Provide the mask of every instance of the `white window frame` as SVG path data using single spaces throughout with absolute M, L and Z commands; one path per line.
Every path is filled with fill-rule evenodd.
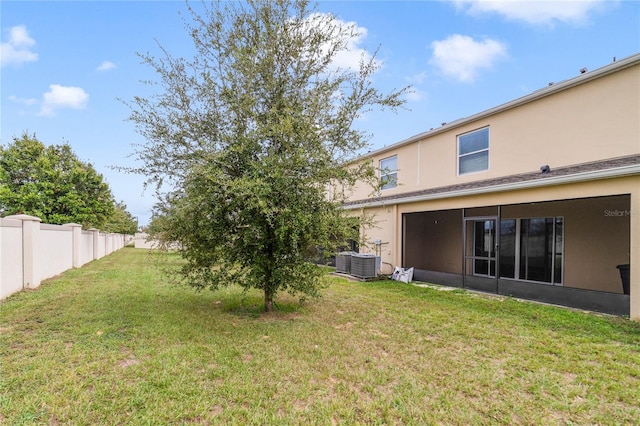
M 397 158 L 397 154 L 392 156 L 379 160 L 380 174 L 380 181 L 381 185 L 379 189 L 384 190 L 396 188 L 398 185 L 398 177 Z M 390 160 L 395 160 L 396 169 L 390 169 L 382 164 Z M 385 184 L 385 179 L 387 180 Z
M 477 129 L 461 134 L 457 136 L 457 172 L 458 176 L 460 176 L 475 173 L 479 173 L 484 172 L 489 170 L 489 161 L 490 139 L 489 127 L 487 126 Z M 477 150 L 461 154 L 461 138 L 483 131 L 482 132 L 486 131 L 487 135 L 487 147 Z M 461 159 L 473 155 L 475 155 L 486 152 L 487 165 L 485 169 L 478 170 L 474 170 L 463 172 L 461 170 Z

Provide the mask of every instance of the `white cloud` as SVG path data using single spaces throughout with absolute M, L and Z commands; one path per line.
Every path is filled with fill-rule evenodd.
M 29 106 L 34 105 L 38 103 L 38 100 L 34 98 L 20 98 L 14 95 L 11 95 L 7 98 L 11 101 L 25 106 Z
M 358 26 L 356 22 L 351 21 L 347 22 L 334 17 L 333 15 L 320 13 L 312 13 L 306 20 L 307 25 L 315 25 L 320 27 L 329 26 L 339 29 L 339 33 L 346 36 L 343 40 L 344 48 L 336 53 L 333 59 L 332 66 L 336 68 L 355 70 L 359 69 L 361 61 L 367 62 L 371 60 L 372 55 L 362 46 L 367 35 L 368 31 L 366 28 Z
M 424 71 L 421 72 L 404 78 L 411 84 L 422 84 L 428 74 Z
M 0 66 L 3 67 L 7 65 L 20 65 L 25 62 L 32 62 L 38 60 L 38 54 L 31 51 L 31 49 L 35 44 L 35 40 L 29 36 L 26 26 L 22 25 L 14 26 L 9 29 L 9 40 L 0 44 Z
M 81 87 L 65 86 L 55 84 L 49 86 L 50 90 L 43 95 L 43 100 L 39 114 L 43 116 L 53 116 L 58 109 L 68 108 L 77 109 L 81 109 L 85 108 L 89 98 L 89 96 Z
M 416 87 L 416 85 L 421 85 L 427 77 L 427 73 L 425 71 L 412 75 L 404 77 L 405 81 L 412 85 L 411 89 L 406 94 L 406 100 L 414 102 L 420 101 L 426 98 L 426 92 Z
M 107 71 L 116 68 L 116 64 L 110 61 L 107 60 L 103 62 L 97 67 L 97 71 Z
M 588 21 L 589 14 L 607 4 L 614 3 L 610 0 L 539 0 L 535 1 L 501 0 L 455 0 L 456 7 L 472 15 L 479 15 L 485 13 L 496 13 L 510 20 L 524 21 L 529 24 L 538 25 L 552 25 L 556 22 L 561 22 L 573 24 L 582 24 Z
M 361 60 L 368 61 L 371 59 L 371 54 L 361 46 L 367 36 L 367 29 L 363 27 L 359 27 L 355 22 L 347 22 L 337 19 L 336 20 L 336 24 L 352 34 L 352 36 L 347 39 L 346 49 L 337 53 L 334 59 L 333 64 L 338 67 L 355 70 L 359 68 Z
M 442 73 L 464 82 L 473 82 L 481 69 L 490 69 L 496 61 L 506 56 L 506 46 L 498 41 L 487 39 L 480 41 L 476 41 L 472 37 L 455 34 L 443 40 L 431 42 L 431 46 L 433 50 L 433 54 L 430 62 L 436 66 Z

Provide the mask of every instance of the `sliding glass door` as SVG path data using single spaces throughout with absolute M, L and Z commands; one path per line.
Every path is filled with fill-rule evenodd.
M 507 219 L 501 221 L 500 248 L 500 277 L 521 280 L 540 282 L 561 285 L 563 273 L 563 260 L 564 222 L 562 217 L 551 217 L 547 218 Z
M 464 286 L 487 291 L 497 291 L 498 278 L 563 285 L 564 221 L 562 217 L 522 218 L 500 220 L 496 217 L 470 217 L 464 219 Z

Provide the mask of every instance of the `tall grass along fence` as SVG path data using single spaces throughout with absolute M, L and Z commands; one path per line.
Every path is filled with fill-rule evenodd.
M 29 288 L 37 288 L 43 280 L 57 275 L 71 268 L 77 268 L 93 260 L 98 259 L 124 247 L 132 239 L 130 235 L 103 233 L 96 229 L 83 230 L 81 225 L 72 223 L 63 225 L 42 224 L 40 218 L 26 215 L 14 215 L 0 219 L 0 300 L 16 292 Z

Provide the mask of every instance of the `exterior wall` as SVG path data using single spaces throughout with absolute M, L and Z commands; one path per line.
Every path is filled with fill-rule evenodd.
M 111 234 L 105 234 L 105 253 L 109 253 L 112 251 L 113 243 L 113 239 Z
M 553 168 L 636 154 L 640 153 L 640 96 L 629 96 L 630 93 L 640 94 L 640 54 L 633 66 L 590 80 L 587 75 L 575 79 L 587 81 L 558 91 L 552 87 L 538 91 L 549 94 L 511 108 L 498 108 L 479 114 L 477 119 L 463 119 L 389 147 L 372 153 L 371 160 L 376 168 L 381 160 L 397 154 L 398 166 L 398 187 L 382 190 L 380 196 L 386 196 L 425 189 L 537 171 L 542 164 Z M 489 170 L 457 176 L 457 135 L 489 126 Z M 372 188 L 359 186 L 353 190 L 350 200 L 368 199 Z
M 134 237 L 134 240 L 135 248 L 150 249 L 158 248 L 158 244 L 157 242 L 152 240 L 148 240 L 148 234 L 146 233 L 136 233 Z
M 125 246 L 129 240 L 130 236 L 109 233 L 109 246 L 106 245 L 105 235 L 99 235 L 97 230 L 85 232 L 81 231 L 81 226 L 76 224 L 57 225 L 41 224 L 39 218 L 25 215 L 18 215 L 0 219 L 0 299 L 4 299 L 14 293 L 26 288 L 37 288 L 43 280 L 57 275 L 67 270 L 108 254 Z M 102 239 L 102 251 L 93 250 L 99 244 L 98 239 Z
M 98 234 L 98 245 L 97 243 L 98 248 L 97 253 L 97 257 L 100 258 L 104 257 L 107 253 L 106 244 L 106 235 L 104 234 Z
M 158 240 L 149 239 L 149 235 L 144 232 L 136 233 L 133 239 L 135 248 L 150 249 L 158 249 L 179 250 L 181 246 L 177 243 L 171 243 L 167 246 L 163 246 Z
M 82 265 L 86 264 L 94 259 L 93 244 L 94 234 L 90 231 L 82 231 L 80 245 L 81 243 L 80 253 L 81 251 L 80 264 Z
M 37 246 L 38 253 L 36 255 L 40 260 L 38 270 L 41 279 L 55 276 L 73 267 L 73 246 L 72 233 L 70 228 L 64 226 L 56 225 L 40 224 L 40 234 Z
M 0 219 L 0 300 L 14 293 L 23 289 L 23 251 L 21 250 L 22 242 L 22 223 L 20 220 Z
M 371 216 L 375 223 L 374 227 L 368 227 L 362 226 L 360 230 L 360 253 L 366 253 L 375 254 L 381 257 L 381 273 L 386 274 L 391 274 L 395 265 L 394 253 L 397 251 L 397 243 L 398 239 L 396 234 L 397 212 L 397 206 L 392 206 L 388 207 L 381 207 L 372 209 L 368 209 L 366 213 Z M 380 244 L 375 244 L 377 240 Z

